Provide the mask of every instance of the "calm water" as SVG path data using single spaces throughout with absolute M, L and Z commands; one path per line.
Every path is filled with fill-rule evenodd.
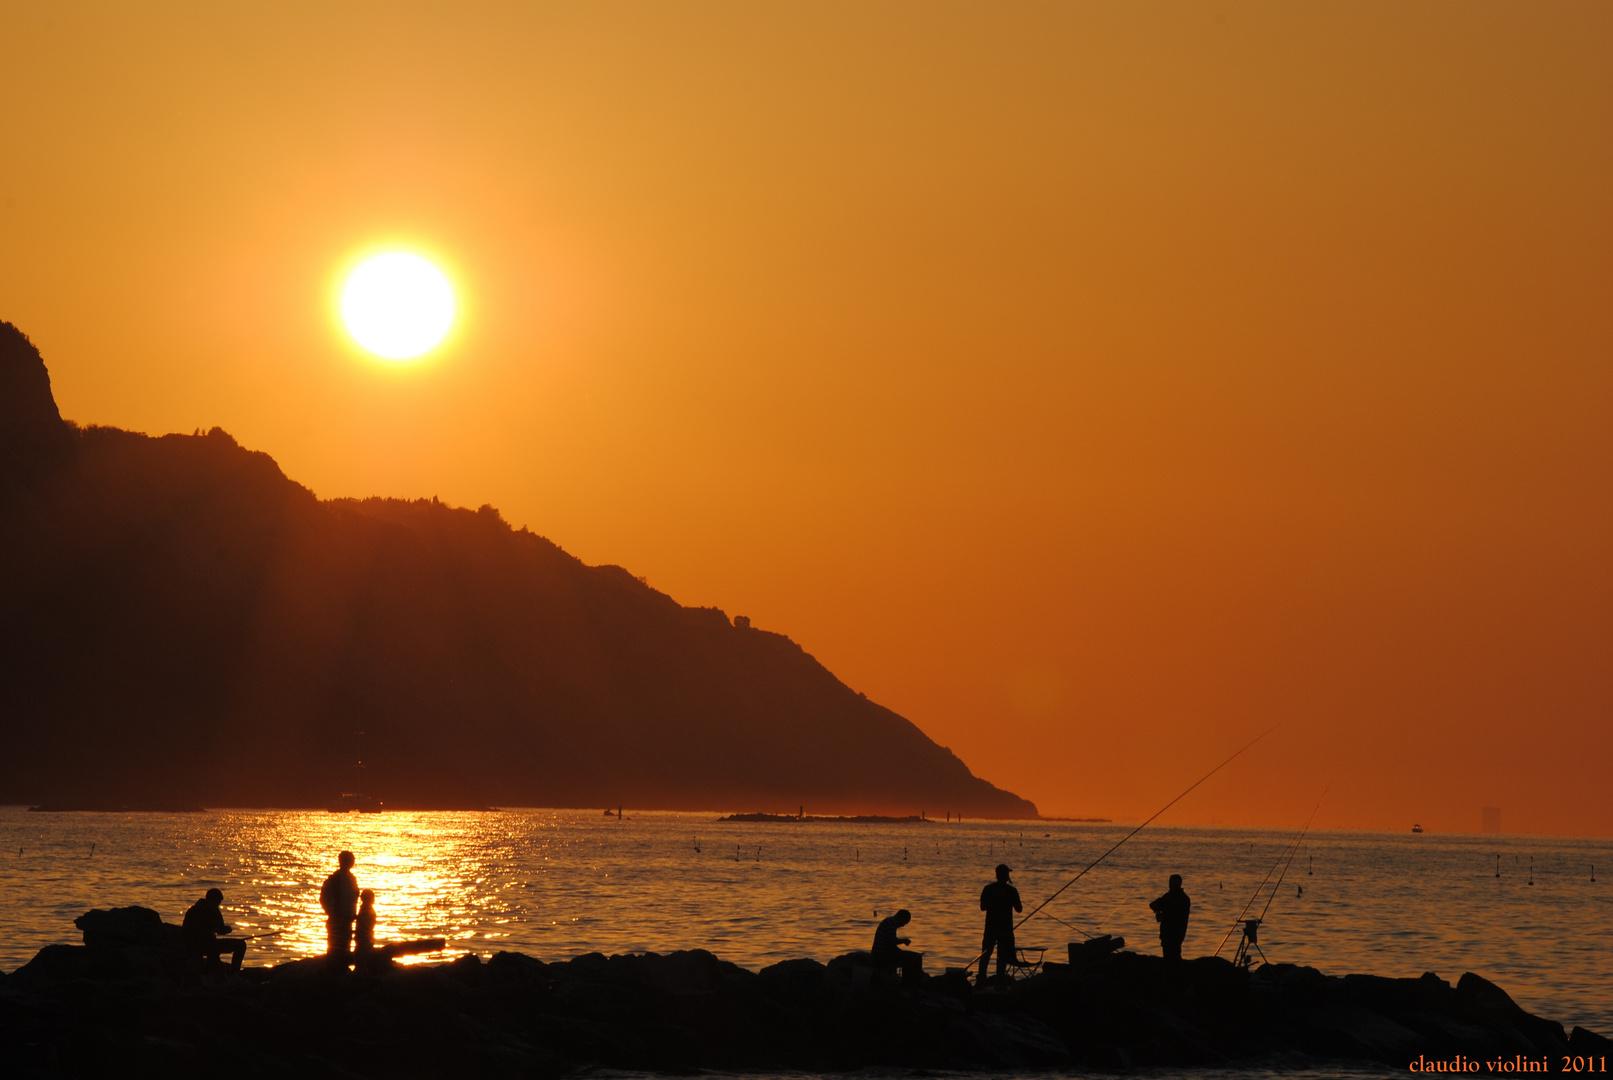
M 378 892 L 378 939 L 446 936 L 452 950 L 518 950 L 541 958 L 701 947 L 752 969 L 799 955 L 825 959 L 869 943 L 877 918 L 905 906 L 915 914 L 908 932 L 930 971 L 968 962 L 980 945 L 979 891 L 998 861 L 1009 862 L 1028 910 L 1129 830 L 1129 826 L 971 822 L 900 825 L 719 824 L 712 815 L 629 812 L 622 822 L 593 812 L 540 810 L 366 815 L 221 810 L 205 814 L 40 814 L 0 807 L 0 969 L 14 970 L 45 944 L 79 940 L 71 920 L 89 908 L 145 904 L 173 922 L 210 886 L 222 888 L 236 933 L 284 932 L 252 946 L 249 963 L 270 963 L 323 951 L 323 927 L 316 890 L 341 847 L 356 851 L 359 883 Z M 1261 941 L 1269 960 L 1303 963 L 1328 972 L 1415 976 L 1431 970 L 1452 981 L 1469 969 L 1499 982 L 1525 1009 L 1613 1035 L 1613 841 L 1517 836 L 1320 833 L 1307 837 L 1268 913 Z M 1158 948 L 1147 900 L 1163 891 L 1168 873 L 1181 872 L 1194 905 L 1186 952 L 1211 954 L 1293 835 L 1267 830 L 1152 827 L 1069 890 L 1047 910 L 1070 926 L 1040 916 L 1020 930 L 1020 943 L 1049 946 L 1051 959 L 1082 931 L 1123 934 L 1134 948 Z

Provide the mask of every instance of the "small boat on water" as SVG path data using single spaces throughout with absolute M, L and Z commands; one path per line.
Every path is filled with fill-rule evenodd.
M 1420 824 L 1413 824 L 1411 831 L 1414 834 L 1420 834 L 1424 832 L 1424 831 Z
M 362 739 L 365 733 L 362 729 L 356 733 L 355 787 L 359 790 L 341 793 L 339 799 L 327 808 L 330 813 L 380 813 L 383 809 L 382 801 L 361 792 L 365 786 L 366 768 L 362 753 Z
M 362 793 L 343 793 L 338 800 L 327 808 L 332 813 L 348 813 L 352 812 L 367 813 L 378 813 L 383 811 L 383 805 L 381 801 Z

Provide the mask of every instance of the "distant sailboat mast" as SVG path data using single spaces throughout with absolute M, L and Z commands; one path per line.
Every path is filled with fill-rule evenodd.
M 362 740 L 366 732 L 359 729 L 355 734 L 354 790 L 342 793 L 337 803 L 329 808 L 333 813 L 346 813 L 354 810 L 371 813 L 378 812 L 382 809 L 381 803 L 366 793 L 366 764 L 363 758 Z

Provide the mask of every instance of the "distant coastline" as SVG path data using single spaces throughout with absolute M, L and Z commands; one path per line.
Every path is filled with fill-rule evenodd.
M 37 813 L 66 813 L 87 812 L 110 813 L 207 813 L 206 807 L 180 802 L 135 802 L 130 803 L 49 803 L 28 806 L 27 811 Z
M 924 814 L 903 816 L 869 815 L 798 815 L 759 813 L 730 814 L 719 818 L 719 823 L 838 823 L 903 824 L 960 823 L 964 818 L 954 816 L 949 818 L 933 819 Z M 1112 823 L 1112 819 L 1095 817 L 1051 817 L 1043 816 L 1031 820 L 1051 822 L 1080 823 Z M 981 817 L 969 819 L 975 821 L 992 819 Z M 1003 819 L 1018 821 L 1022 819 Z
M 870 824 L 928 824 L 934 821 L 922 815 L 899 816 L 865 815 L 837 816 L 772 814 L 767 813 L 728 814 L 717 819 L 719 823 L 789 823 L 794 824 L 809 823 Z

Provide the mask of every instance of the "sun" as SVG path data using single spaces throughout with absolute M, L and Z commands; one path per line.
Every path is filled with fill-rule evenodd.
M 413 359 L 428 352 L 441 342 L 454 322 L 455 304 L 452 288 L 444 274 L 424 257 L 406 252 L 389 252 L 368 258 L 349 275 L 342 292 L 340 306 L 344 324 L 356 342 L 371 353 L 389 360 Z

